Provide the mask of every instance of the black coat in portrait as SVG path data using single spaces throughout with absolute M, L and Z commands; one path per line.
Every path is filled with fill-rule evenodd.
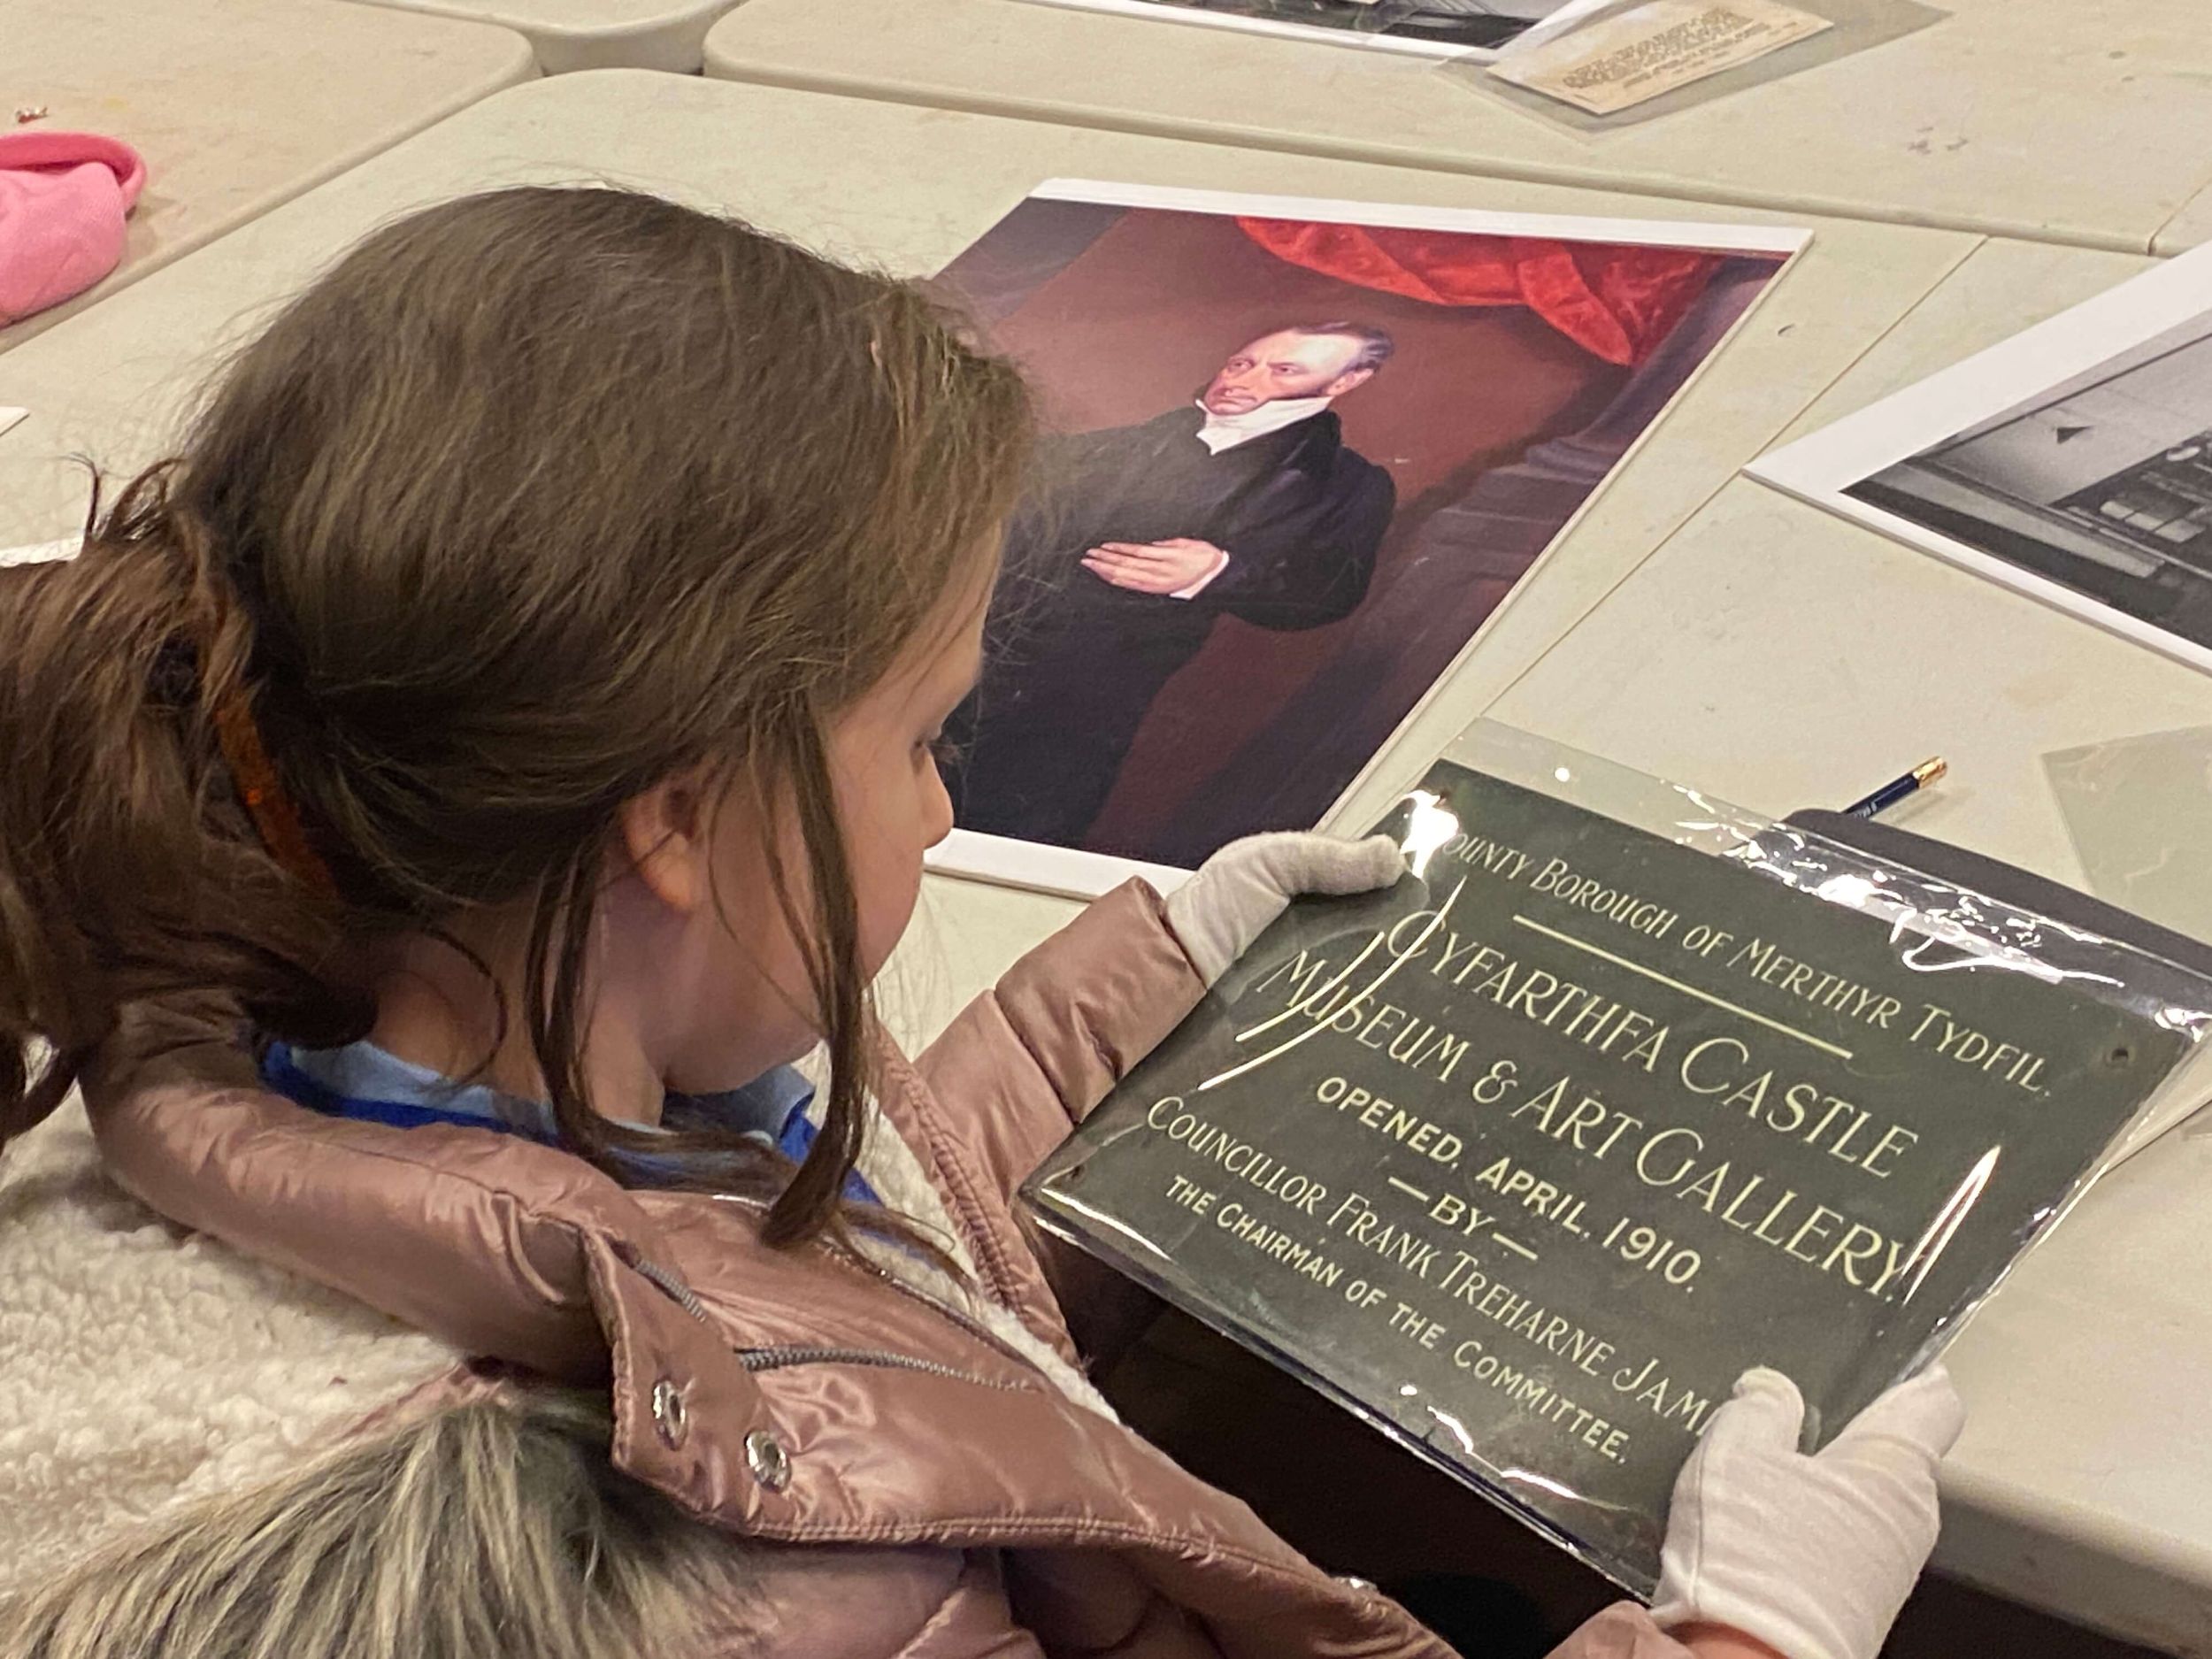
M 1202 647 L 1217 618 L 1227 614 L 1275 631 L 1316 627 L 1347 617 L 1363 597 L 1395 503 L 1389 474 L 1343 444 L 1340 419 L 1327 410 L 1214 455 L 1197 436 L 1206 418 L 1194 405 L 1139 425 L 1051 440 L 1041 458 L 1038 486 L 1008 535 L 1005 572 L 995 599 L 984 679 L 952 722 L 949 778 L 962 828 L 1079 847 L 1106 800 L 1148 707 L 1168 680 Z M 1227 567 L 1192 599 L 1118 588 L 1082 566 L 1083 555 L 1106 541 L 1155 542 L 1182 537 L 1208 541 L 1229 554 Z

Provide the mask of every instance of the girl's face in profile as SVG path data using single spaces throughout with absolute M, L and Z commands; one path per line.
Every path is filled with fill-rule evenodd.
M 925 854 L 953 828 L 953 809 L 937 767 L 936 749 L 946 720 L 976 683 L 987 605 L 980 596 L 946 605 L 946 620 L 926 630 L 879 681 L 835 719 L 826 737 L 827 757 L 844 832 L 856 914 L 859 968 L 871 980 L 887 959 L 910 919 L 918 895 Z M 810 1050 L 818 1039 L 804 956 L 780 910 L 755 817 L 733 799 L 725 802 L 706 849 L 717 902 L 684 919 L 655 966 L 669 996 L 662 1013 L 685 1027 L 663 1033 L 665 1086 L 694 1094 L 731 1088 Z M 805 897 L 806 848 L 795 810 L 786 805 L 781 838 L 782 863 L 802 915 L 810 914 Z
M 595 1106 L 609 1117 L 657 1123 L 664 1089 L 703 1094 L 733 1089 L 811 1050 L 820 1035 L 805 954 L 778 900 L 758 804 L 741 781 L 713 793 L 695 776 L 669 780 L 624 808 L 625 859 L 602 894 L 583 1012 L 585 1070 Z M 872 980 L 903 933 L 918 899 L 924 854 L 952 829 L 953 810 L 935 761 L 942 725 L 974 684 L 980 661 L 986 595 L 979 590 L 951 602 L 872 687 L 834 718 L 824 740 L 856 908 L 857 969 Z M 449 936 L 465 939 L 468 950 L 457 953 L 446 939 L 404 941 L 378 974 L 376 1040 L 402 1056 L 455 1076 L 486 1066 L 485 1080 L 523 1098 L 543 1098 L 545 1084 L 520 1027 L 506 1020 L 475 963 L 492 963 L 511 1006 L 520 995 L 529 916 L 503 910 L 457 920 Z M 777 811 L 780 863 L 797 914 L 811 924 L 806 830 L 787 793 Z
M 848 710 L 830 733 L 829 756 L 847 840 L 857 911 L 862 971 L 872 980 L 904 933 L 918 899 L 925 852 L 942 841 L 954 826 L 953 808 L 939 771 L 936 755 L 946 721 L 975 685 L 980 669 L 985 606 L 973 603 L 964 618 L 929 631 L 890 675 Z

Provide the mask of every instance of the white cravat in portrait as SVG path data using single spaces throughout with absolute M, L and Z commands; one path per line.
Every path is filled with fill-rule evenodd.
M 1333 400 L 1325 396 L 1296 399 L 1273 399 L 1241 414 L 1221 415 L 1206 410 L 1202 403 L 1196 404 L 1207 417 L 1197 435 L 1215 456 L 1259 437 L 1279 430 L 1327 410 Z
M 1322 396 L 1299 399 L 1273 399 L 1241 414 L 1220 415 L 1206 410 L 1202 401 L 1197 405 L 1206 416 L 1197 437 L 1216 456 L 1254 439 L 1284 428 L 1326 410 L 1333 400 Z M 1196 596 L 1227 567 L 1231 557 L 1225 551 L 1209 572 L 1187 586 L 1170 593 L 1169 597 L 1184 601 Z

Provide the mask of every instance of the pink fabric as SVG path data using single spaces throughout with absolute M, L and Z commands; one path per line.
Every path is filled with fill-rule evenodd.
M 1383 1597 L 1308 1564 L 1241 1502 L 1202 1483 L 1121 1426 L 1069 1400 L 984 1330 L 829 1249 L 775 1250 L 759 1236 L 759 1207 L 684 1191 L 631 1191 L 558 1148 L 453 1126 L 402 1129 L 322 1117 L 265 1091 L 223 996 L 134 1006 L 83 1083 L 110 1173 L 171 1219 L 351 1295 L 472 1352 L 609 1390 L 615 1467 L 738 1537 L 757 1572 L 741 1608 L 707 1610 L 718 1629 L 698 1652 L 925 1659 L 1451 1659 L 1447 1646 Z M 1155 895 L 1133 882 L 1107 896 L 1023 960 L 910 1068 L 887 1057 L 880 1102 L 983 1269 L 981 1294 L 1064 1341 L 1055 1302 L 1012 1211 L 1014 1184 L 1195 1005 L 1204 988 Z M 1583 1625 L 1551 1659 L 1696 1659 L 1639 1607 L 1623 1603 Z M 812 1347 L 879 1348 L 915 1366 L 791 1363 L 747 1370 L 741 1353 Z M 768 1488 L 748 1472 L 755 1432 L 773 1432 L 788 1450 L 787 1482 Z M 110 1607 L 126 1576 L 104 1566 L 71 1594 L 82 1606 Z M 479 1379 L 408 1400 L 425 1409 L 481 1394 Z M 685 1402 L 680 1431 L 653 1412 L 663 1386 Z
M 21 130 L 0 133 L 0 326 L 81 293 L 115 268 L 124 251 L 126 217 L 145 183 L 146 165 L 135 150 L 116 140 L 95 134 L 58 131 Z

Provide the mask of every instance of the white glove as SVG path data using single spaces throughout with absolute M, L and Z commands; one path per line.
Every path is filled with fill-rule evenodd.
M 1280 832 L 1252 836 L 1233 842 L 1211 856 L 1165 901 L 1169 925 L 1210 987 L 1298 895 L 1353 895 L 1390 886 L 1405 871 L 1404 860 L 1395 841 L 1383 834 L 1356 841 L 1312 833 Z
M 1937 1464 L 1963 1428 L 1964 1407 L 1939 1363 L 1881 1395 L 1816 1455 L 1797 1451 L 1804 1407 L 1794 1383 L 1771 1369 L 1748 1371 L 1711 1420 L 1675 1482 L 1653 1616 L 1663 1629 L 1708 1621 L 1755 1637 L 1789 1659 L 1874 1659 L 1935 1544 L 1938 1532 Z

